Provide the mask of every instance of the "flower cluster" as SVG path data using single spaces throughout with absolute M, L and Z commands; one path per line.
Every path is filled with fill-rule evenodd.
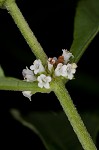
M 74 74 L 76 71 L 77 65 L 74 63 L 70 63 L 70 58 L 71 58 L 75 57 L 68 51 L 64 49 L 61 51 L 63 51 L 62 55 L 57 58 L 59 59 L 55 58 L 57 57 L 49 58 L 47 62 L 47 66 L 44 67 L 42 64 L 41 60 L 39 59 L 34 61 L 33 64 L 33 66 L 32 64 L 28 70 L 28 67 L 25 68 L 27 69 L 23 69 L 22 74 L 24 78 L 24 80 L 28 82 L 32 82 L 37 81 L 38 83 L 38 87 L 43 88 L 43 87 L 47 89 L 51 88 L 50 87 L 50 82 L 51 82 L 53 77 L 57 77 L 61 76 L 67 79 L 73 79 L 74 75 Z M 31 100 L 32 93 L 30 92 L 32 91 L 22 91 L 23 95 Z

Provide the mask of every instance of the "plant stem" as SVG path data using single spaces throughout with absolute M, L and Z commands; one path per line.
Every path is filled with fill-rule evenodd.
M 36 57 L 42 61 L 43 65 L 46 65 L 47 61 L 47 56 L 43 50 L 43 49 L 40 44 L 37 40 L 35 36 L 30 28 L 28 24 L 24 18 L 21 12 L 20 11 L 20 10 L 15 2 L 11 2 L 8 0 L 6 0 L 6 2 L 4 4 L 6 8 L 12 17 L 17 26 L 25 39 L 27 43 L 30 47 L 32 51 L 35 55 Z
M 82 146 L 84 149 L 85 150 L 97 150 L 97 149 L 94 144 L 85 126 L 84 125 L 84 124 L 74 105 L 68 93 L 68 92 L 65 87 L 63 83 L 61 82 L 55 82 L 55 84 L 53 84 L 53 90 L 55 93 L 60 102 L 61 105 L 70 122 L 72 126 L 74 131 L 78 137 L 79 140 L 82 145 Z
M 53 80 L 52 86 L 53 90 L 58 98 L 62 107 L 68 118 L 74 130 L 77 135 L 79 140 L 81 143 L 84 150 L 97 150 L 97 149 L 94 144 L 88 132 L 87 131 L 86 127 L 85 127 L 83 122 L 76 109 L 69 95 L 67 90 L 66 90 L 64 85 L 63 82 L 59 81 L 59 82 L 56 81 L 55 83 Z M 43 65 L 46 65 L 47 61 L 47 57 L 43 50 L 43 49 L 40 44 L 37 40 L 33 33 L 29 27 L 23 16 L 18 7 L 14 1 L 6 0 L 6 2 L 4 4 L 6 8 L 9 12 L 16 24 L 19 29 L 24 37 L 26 41 L 37 58 L 38 58 L 42 61 Z M 19 80 L 17 85 L 16 83 L 16 86 L 18 86 L 19 82 Z M 13 87 L 14 83 L 12 86 Z M 2 86 L 3 88 L 3 85 Z
M 20 80 L 15 78 L 7 77 L 0 77 L 0 90 L 5 90 L 20 91 L 32 91 L 34 93 L 38 92 L 43 93 L 47 93 L 51 92 L 51 89 L 42 88 L 38 87 L 38 83 L 36 82 L 28 82 Z

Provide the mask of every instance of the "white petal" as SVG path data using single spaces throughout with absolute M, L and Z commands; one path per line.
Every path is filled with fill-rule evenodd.
M 57 68 L 61 68 L 63 65 L 64 64 L 60 63 L 57 65 Z
M 77 64 L 73 63 L 72 64 L 72 68 L 75 69 L 77 68 Z
M 25 81 L 30 82 L 36 81 L 36 77 L 33 75 L 34 76 L 29 75 L 25 76 L 27 77 L 27 80 Z
M 76 72 L 77 65 L 75 63 L 71 64 L 68 63 L 67 66 L 67 73 L 68 79 L 70 79 L 71 80 L 74 76 L 75 71 Z
M 55 70 L 55 76 L 60 76 L 61 74 L 60 70 L 57 68 Z
M 55 70 L 55 75 L 58 76 L 62 76 L 66 77 L 67 75 L 67 66 L 62 64 L 63 63 L 59 63 L 57 66 L 57 68 Z
M 25 80 L 28 82 L 36 81 L 36 77 L 34 75 L 33 71 L 29 70 L 27 66 L 26 69 L 23 69 L 22 73 Z
M 63 52 L 62 56 L 64 56 L 64 64 L 67 64 L 68 60 L 69 62 L 70 57 L 73 57 L 72 53 L 71 53 L 68 51 L 64 49 L 62 50 Z
M 45 83 L 47 84 L 44 84 L 44 86 L 47 90 L 48 89 L 50 88 L 49 83 Z
M 62 74 L 60 72 L 55 69 L 55 76 L 60 76 Z
M 45 70 L 40 59 L 36 60 L 32 63 L 34 64 L 29 67 L 31 68 L 29 69 L 34 70 L 34 74 L 40 73 L 45 71 Z
M 39 75 L 37 78 L 37 81 L 42 82 L 41 77 Z
M 34 65 L 31 65 L 30 68 L 32 70 L 34 70 Z
M 59 63 L 56 68 L 55 71 L 55 76 L 60 76 L 61 75 L 61 71 L 63 64 L 61 63 Z
M 46 77 L 47 82 L 51 82 L 51 77 L 49 76 Z
M 35 74 L 39 73 L 39 70 L 35 69 L 34 71 L 34 75 Z
M 49 83 L 51 81 L 51 77 L 49 76 L 47 76 L 43 74 L 39 75 L 41 76 L 38 76 L 37 80 L 38 82 L 38 86 L 42 88 L 43 87 L 48 88 L 46 89 L 50 88 Z
M 39 82 L 38 85 L 38 87 L 43 88 L 43 84 Z
M 27 69 L 23 69 L 22 74 L 24 78 L 27 74 L 33 75 L 33 72 L 32 71 L 28 69 L 28 67 L 25 68 Z
M 63 65 L 61 69 L 61 76 L 66 77 L 67 75 L 67 66 L 65 65 Z
M 23 91 L 22 93 L 25 97 L 29 98 L 30 102 L 31 100 L 31 95 L 32 97 L 31 91 Z
M 37 81 L 42 82 L 46 76 L 43 74 L 41 74 L 41 75 L 37 77 Z
M 51 71 L 53 67 L 52 63 L 51 65 L 50 62 L 48 62 L 48 69 L 51 73 Z
M 73 74 L 71 73 L 72 74 L 68 74 L 68 79 L 71 79 L 69 80 L 73 79 Z
M 76 71 L 76 69 L 72 69 L 71 72 L 74 74 Z

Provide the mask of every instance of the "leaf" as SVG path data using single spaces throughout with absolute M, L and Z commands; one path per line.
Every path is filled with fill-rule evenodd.
M 74 133 L 72 128 L 68 120 L 63 112 L 56 113 L 50 112 L 32 112 L 26 116 L 22 115 L 16 110 L 12 109 L 14 110 L 11 110 L 11 114 L 15 117 L 14 118 L 21 122 L 22 124 L 29 128 L 37 134 L 41 139 L 47 150 L 73 150 L 73 149 L 77 150 L 81 150 L 82 148 L 75 134 Z M 95 142 L 97 134 L 97 133 L 99 130 L 99 114 L 86 113 L 84 114 L 83 115 L 83 119 L 94 140 Z M 95 125 L 95 129 L 94 127 Z
M 96 94 L 94 95 L 99 96 L 99 86 L 98 82 L 99 84 L 99 79 L 97 78 L 92 77 L 88 74 L 81 72 L 79 73 L 78 73 L 75 80 L 72 80 L 72 82 L 70 82 L 71 86 L 72 87 L 80 89 L 83 91 L 86 91 L 92 94 Z
M 99 31 L 99 0 L 80 0 L 78 4 L 75 17 L 74 26 L 74 39 L 71 47 L 70 50 L 73 54 L 75 56 L 73 61 L 78 62 L 80 58 L 88 46 L 95 36 Z
M 1 77 L 0 80 L 0 90 L 6 90 L 21 91 L 32 91 L 33 94 L 37 92 L 45 93 L 49 93 L 50 91 L 50 89 L 40 88 L 38 87 L 38 83 L 36 82 L 26 82 L 15 78 L 7 77 Z
M 4 77 L 4 75 L 5 77 L 4 72 L 1 66 L 0 67 L 0 77 Z
M 95 143 L 96 141 L 96 139 L 99 132 L 99 111 L 97 112 L 91 112 L 83 113 L 82 115 L 82 119 L 84 122 L 88 130 L 94 141 Z

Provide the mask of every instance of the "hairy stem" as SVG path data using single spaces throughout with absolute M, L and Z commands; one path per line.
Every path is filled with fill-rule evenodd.
M 60 103 L 63 108 L 63 109 L 67 116 L 74 130 L 77 135 L 80 142 L 81 142 L 82 146 L 85 150 L 97 150 L 97 149 L 94 144 L 88 132 L 87 131 L 86 127 L 84 126 L 83 122 L 76 109 L 69 95 L 67 90 L 65 88 L 64 83 L 59 80 L 58 82 L 56 81 L 52 83 L 52 88 L 60 102 Z M 24 37 L 26 41 L 37 58 L 38 58 L 42 61 L 43 65 L 46 65 L 47 61 L 47 57 L 43 50 L 43 49 L 39 43 L 38 42 L 36 38 L 31 30 L 28 25 L 23 16 L 18 7 L 14 1 L 6 0 L 6 2 L 4 4 L 6 8 L 9 12 L 16 24 L 19 29 Z M 21 85 L 21 82 L 18 81 L 15 87 L 15 84 L 12 84 L 12 86 L 11 91 L 14 86 L 18 91 L 18 89 L 17 88 L 19 84 L 20 83 Z M 5 90 L 4 82 L 2 85 L 1 83 L 1 88 L 4 88 Z M 37 85 L 35 85 L 35 88 L 37 88 Z M 10 89 L 8 87 L 8 86 L 6 88 Z M 22 88 L 23 90 L 23 87 Z M 42 92 L 42 89 L 41 90 Z
M 97 149 L 94 144 L 85 126 L 84 125 L 84 124 L 74 105 L 68 93 L 68 92 L 65 87 L 63 83 L 62 82 L 58 82 L 57 85 L 55 81 L 55 86 L 53 83 L 53 90 L 55 93 L 60 102 L 61 105 L 68 118 L 68 119 L 70 122 L 72 126 L 74 131 L 78 137 L 79 140 L 82 145 L 82 146 L 84 149 L 85 150 L 97 150 Z
M 51 92 L 51 89 L 42 88 L 38 87 L 38 83 L 36 82 L 28 82 L 20 80 L 15 78 L 7 77 L 0 77 L 0 90 L 5 90 L 20 91 L 32 91 L 34 93 L 38 92 L 43 93 L 47 93 Z
M 32 51 L 35 55 L 36 57 L 42 61 L 43 65 L 45 65 L 47 61 L 47 57 L 43 50 L 43 49 L 40 44 L 37 40 L 35 36 L 30 28 L 28 24 L 24 18 L 21 12 L 20 11 L 20 10 L 17 5 L 14 1 L 12 2 L 11 2 L 8 0 L 6 0 L 5 5 L 6 8 L 12 17 L 17 26 L 22 34 L 26 41 L 30 47 Z

